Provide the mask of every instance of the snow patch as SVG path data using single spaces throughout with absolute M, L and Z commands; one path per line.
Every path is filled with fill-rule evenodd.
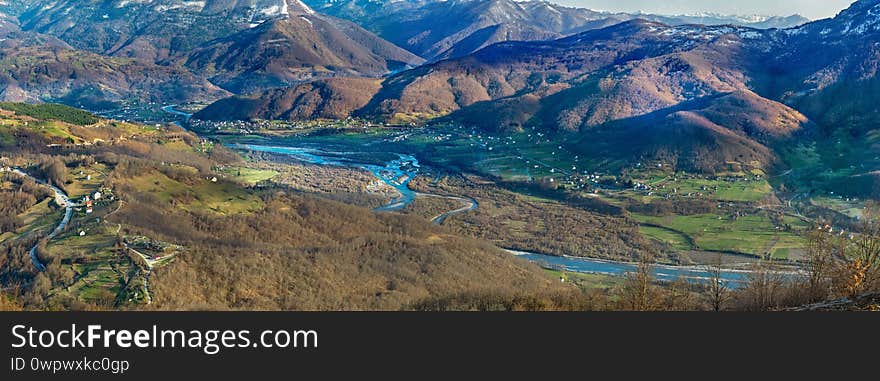
M 748 31 L 743 31 L 739 33 L 739 37 L 746 39 L 761 39 L 763 36 L 763 34 L 757 31 L 751 30 L 746 30 Z
M 197 11 L 202 11 L 206 5 L 206 1 L 185 1 L 180 3 L 167 5 L 160 5 L 154 8 L 157 12 L 165 12 L 170 10 L 183 9 L 193 9 Z
M 122 8 L 130 4 L 141 4 L 148 3 L 153 0 L 120 0 L 115 6 L 115 8 Z
M 260 12 L 263 15 L 271 17 L 271 16 L 275 16 L 284 14 L 286 15 L 287 13 L 286 4 L 285 2 L 283 10 L 282 7 L 278 5 L 274 5 L 270 7 L 262 9 Z
M 724 35 L 740 32 L 738 28 L 724 26 L 707 28 L 698 26 L 687 26 L 667 27 L 651 27 L 648 29 L 651 33 L 655 33 L 662 36 L 681 38 L 692 41 L 697 40 L 709 41 Z
M 300 0 L 289 0 L 292 1 L 307 14 L 313 14 L 316 12 L 313 10 L 307 5 Z M 285 11 L 287 11 L 287 0 L 284 1 L 285 7 Z M 284 13 L 287 14 L 289 13 Z

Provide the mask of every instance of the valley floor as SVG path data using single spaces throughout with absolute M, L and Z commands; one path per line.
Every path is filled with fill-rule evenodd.
M 284 173 L 299 172 L 302 176 L 276 175 L 267 181 L 279 181 L 303 191 L 366 199 L 396 198 L 393 188 L 400 185 L 381 181 L 367 171 L 336 163 L 317 163 L 276 152 L 265 156 L 265 147 L 315 147 L 349 155 L 343 162 L 381 162 L 388 152 L 413 155 L 421 166 L 406 179 L 406 188 L 421 194 L 399 211 L 438 222 L 459 233 L 490 240 L 501 246 L 558 255 L 633 260 L 648 251 L 658 253 L 660 262 L 685 264 L 696 263 L 748 263 L 767 258 L 794 264 L 804 259 L 805 231 L 816 224 L 816 219 L 803 215 L 799 205 L 820 203 L 833 198 L 817 197 L 797 200 L 773 189 L 772 177 L 759 170 L 733 169 L 729 172 L 705 175 L 676 172 L 658 163 L 644 163 L 621 170 L 612 165 L 582 158 L 566 149 L 564 143 L 539 136 L 495 136 L 445 127 L 410 130 L 384 129 L 351 130 L 329 127 L 280 138 L 250 135 L 219 135 L 220 140 L 252 152 L 246 176 L 260 174 L 284 161 Z M 363 176 L 363 180 L 338 184 L 327 183 L 328 178 L 354 179 Z M 377 202 L 357 201 L 375 207 Z M 851 204 L 839 208 L 853 209 Z

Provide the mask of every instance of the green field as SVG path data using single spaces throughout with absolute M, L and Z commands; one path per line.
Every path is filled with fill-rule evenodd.
M 654 240 L 667 244 L 674 249 L 679 250 L 690 250 L 694 249 L 690 243 L 686 235 L 675 231 L 654 226 L 641 225 L 639 228 L 640 233 Z
M 30 104 L 18 103 L 0 102 L 0 109 L 12 111 L 19 115 L 23 115 L 42 120 L 57 120 L 68 123 L 78 125 L 89 125 L 97 123 L 100 120 L 92 114 L 86 111 L 58 104 Z
M 179 206 L 185 209 L 195 211 L 209 211 L 221 214 L 232 214 L 253 212 L 259 210 L 263 207 L 263 202 L 259 197 L 231 182 L 213 182 L 206 180 L 198 184 L 190 185 L 184 184 L 174 180 L 161 173 L 153 171 L 149 174 L 136 177 L 126 181 L 135 191 L 148 193 L 164 202 L 177 202 Z
M 839 197 L 825 196 L 818 196 L 810 199 L 810 204 L 838 212 L 852 218 L 862 218 L 864 215 L 865 202 L 857 199 L 846 198 L 838 196 Z
M 780 226 L 775 225 L 769 217 L 760 215 L 745 216 L 734 219 L 729 216 L 724 216 L 713 214 L 707 214 L 691 216 L 672 216 L 658 217 L 633 214 L 633 218 L 640 222 L 664 227 L 685 234 L 693 240 L 699 249 L 710 251 L 733 252 L 759 256 L 770 254 L 773 258 L 786 259 L 793 249 L 802 249 L 805 245 L 805 240 L 798 231 L 786 231 Z M 661 234 L 655 230 L 649 230 L 642 232 L 653 238 L 665 241 L 672 238 L 667 233 Z M 800 220 L 786 216 L 784 223 L 796 229 L 802 229 L 806 227 Z
M 131 282 L 131 277 L 139 273 L 138 268 L 130 261 L 115 250 L 116 237 L 109 225 L 88 221 L 85 226 L 71 230 L 49 243 L 47 250 L 61 262 L 62 266 L 72 272 L 72 282 L 56 286 L 51 296 L 55 298 L 70 298 L 102 306 L 113 306 L 120 302 L 124 303 L 135 295 L 127 295 L 127 287 Z M 79 230 L 86 232 L 84 236 L 79 236 Z
M 245 167 L 231 167 L 223 169 L 222 173 L 230 177 L 233 181 L 247 185 L 254 185 L 260 182 L 271 179 L 280 174 L 276 171 L 270 170 L 264 170 Z

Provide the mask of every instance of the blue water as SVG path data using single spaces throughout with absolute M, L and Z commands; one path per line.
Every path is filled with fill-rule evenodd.
M 189 121 L 190 118 L 191 120 L 192 114 L 181 111 L 175 109 L 176 105 L 169 105 L 161 108 L 163 111 L 172 114 L 180 116 L 184 118 L 184 121 Z
M 638 265 L 630 263 L 600 260 L 587 258 L 561 257 L 533 253 L 513 252 L 518 256 L 546 268 L 555 269 L 563 269 L 567 271 L 580 273 L 601 274 L 616 276 L 623 276 L 636 271 Z M 712 276 L 705 268 L 694 266 L 674 266 L 654 265 L 653 270 L 655 278 L 662 281 L 674 281 L 681 278 L 694 282 L 707 282 Z M 733 289 L 744 284 L 748 276 L 748 271 L 726 270 L 721 273 L 720 280 Z
M 419 168 L 418 160 L 411 155 L 399 154 L 394 154 L 397 158 L 387 162 L 383 165 L 360 163 L 343 156 L 347 153 L 329 151 L 313 148 L 285 146 L 270 146 L 250 144 L 235 144 L 234 148 L 288 155 L 296 159 L 307 163 L 319 165 L 328 165 L 366 169 L 383 182 L 397 190 L 401 196 L 393 199 L 387 204 L 375 209 L 377 211 L 393 211 L 402 209 L 413 202 L 416 196 L 415 192 L 409 189 L 408 185 L 418 172 Z

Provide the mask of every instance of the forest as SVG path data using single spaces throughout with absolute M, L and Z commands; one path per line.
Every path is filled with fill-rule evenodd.
M 28 309 L 170 309 L 255 310 L 400 309 L 424 299 L 469 292 L 540 294 L 566 288 L 535 266 L 510 255 L 484 241 L 460 237 L 423 219 L 393 214 L 376 214 L 367 209 L 301 193 L 283 186 L 251 187 L 231 182 L 218 170 L 242 160 L 238 155 L 171 125 L 159 129 L 137 130 L 108 143 L 65 145 L 47 150 L 43 147 L 30 151 L 26 143 L 4 153 L 5 160 L 64 188 L 79 189 L 83 180 L 74 179 L 74 168 L 104 168 L 100 183 L 93 189 L 109 189 L 116 196 L 110 205 L 89 215 L 76 213 L 66 232 L 53 242 L 37 242 L 38 235 L 22 235 L 0 242 L 2 280 L 6 288 L 4 305 L 19 305 Z M 148 306 L 124 302 L 132 297 L 133 280 L 143 276 L 142 262 L 131 259 L 122 245 L 124 237 L 144 236 L 184 248 L 169 265 L 153 269 L 149 282 L 154 302 Z M 84 264 L 109 254 L 106 264 L 117 271 L 120 285 L 100 290 L 87 301 L 67 298 L 64 289 L 89 275 Z M 48 195 L 29 188 L 2 192 L 3 197 L 23 198 L 14 211 L 32 206 Z M 78 230 L 89 231 L 102 246 L 76 246 L 77 250 L 60 250 L 64 242 L 73 241 Z M 37 273 L 28 259 L 28 248 L 38 243 L 38 254 L 49 270 Z M 63 124 L 72 133 L 77 132 L 49 113 L 30 113 Z M 35 147 L 47 141 L 38 133 L 32 135 Z M 20 123 L 18 134 L 33 132 Z M 117 226 L 116 238 L 105 236 Z M 104 296 L 109 289 L 119 293 Z
M 99 189 L 114 194 L 113 200 L 102 200 L 91 215 L 78 211 L 62 235 L 48 243 L 38 234 L 52 226 L 53 218 L 23 218 L 51 196 L 47 189 L 31 181 L 7 174 L 0 178 L 0 206 L 3 212 L 0 252 L 0 309 L 59 310 L 121 309 L 150 310 L 499 310 L 503 311 L 706 310 L 785 310 L 839 298 L 855 299 L 880 287 L 880 226 L 865 222 L 852 236 L 841 236 L 827 229 L 811 230 L 803 273 L 794 274 L 770 261 L 757 261 L 738 288 L 720 281 L 721 263 L 709 267 L 719 278 L 702 283 L 658 281 L 652 272 L 655 262 L 669 262 L 671 253 L 636 233 L 636 225 L 624 216 L 601 216 L 535 196 L 530 198 L 489 185 L 451 177 L 433 185 L 417 180 L 413 186 L 437 193 L 468 194 L 481 203 L 477 213 L 451 216 L 442 227 L 417 214 L 381 213 L 278 183 L 247 184 L 235 182 L 224 169 L 244 164 L 238 154 L 171 125 L 158 128 L 116 126 L 101 120 L 96 126 L 76 126 L 57 119 L 43 119 L 57 123 L 76 140 L 89 143 L 47 147 L 44 132 L 18 123 L 15 135 L 30 138 L 3 150 L 3 165 L 19 167 L 77 195 Z M 638 269 L 626 277 L 610 279 L 546 270 L 506 253 L 497 246 L 540 250 L 559 255 L 583 255 L 638 260 Z M 134 236 L 180 249 L 155 266 L 131 251 Z M 48 271 L 36 272 L 27 252 L 34 246 Z M 504 232 L 540 228 L 544 234 L 514 235 Z M 32 234 L 22 234 L 21 227 L 44 221 Z M 43 215 L 59 215 L 60 210 L 49 204 Z M 84 185 L 84 170 L 96 175 L 92 182 Z M 48 112 L 31 112 L 43 118 L 57 118 Z M 878 305 L 869 303 L 858 308 L 875 309 Z M 506 218 L 482 215 L 487 210 Z M 153 303 L 143 303 L 145 290 Z M 668 206 L 656 204 L 658 212 Z M 548 213 L 533 213 L 544 207 Z

